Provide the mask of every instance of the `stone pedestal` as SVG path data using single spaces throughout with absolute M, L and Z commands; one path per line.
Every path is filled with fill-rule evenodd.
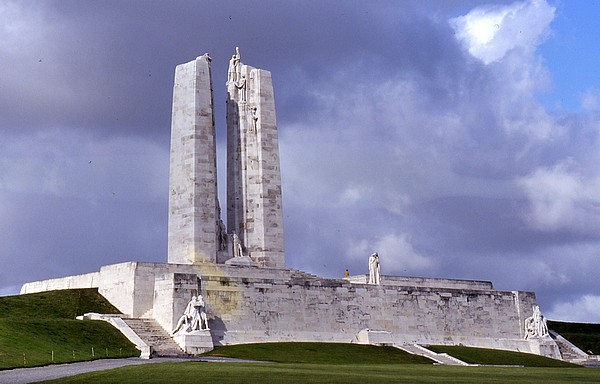
M 185 353 L 190 354 L 199 354 L 211 351 L 214 347 L 210 330 L 197 330 L 199 331 L 182 332 L 172 337 L 178 345 L 183 349 Z
M 549 337 L 544 337 L 542 338 L 536 338 L 528 340 L 530 344 L 530 348 L 532 353 L 551 358 L 561 360 L 563 360 L 556 342 Z
M 377 331 L 377 330 L 364 329 L 359 331 L 356 337 L 356 339 L 359 344 L 393 344 L 392 338 L 391 336 L 391 332 L 381 330 Z
M 241 257 L 235 257 L 230 259 L 225 262 L 226 265 L 241 266 L 258 266 L 258 264 L 251 259 L 251 258 L 247 256 L 243 256 Z

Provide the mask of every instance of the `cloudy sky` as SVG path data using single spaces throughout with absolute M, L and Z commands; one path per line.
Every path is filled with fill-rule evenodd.
M 544 313 L 551 319 L 600 322 L 600 60 L 598 51 L 600 2 L 544 0 L 486 3 L 479 1 L 253 1 L 162 1 L 0 0 L 0 294 L 16 294 L 23 282 L 96 271 L 103 265 L 127 261 L 166 261 L 169 148 L 173 68 L 208 51 L 212 57 L 217 119 L 221 201 L 225 201 L 225 85 L 228 60 L 239 45 L 243 63 L 270 70 L 274 78 L 282 169 L 287 266 L 328 277 L 340 277 L 346 267 L 353 274 L 366 273 L 369 252 L 379 251 L 383 274 L 489 280 L 500 290 L 534 290 Z

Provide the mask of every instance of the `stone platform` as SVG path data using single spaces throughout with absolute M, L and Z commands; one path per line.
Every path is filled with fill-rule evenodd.
M 105 266 L 98 272 L 89 274 L 29 283 L 23 286 L 21 294 L 57 289 L 97 287 L 100 293 L 127 316 L 153 318 L 167 331 L 171 330 L 192 295 L 203 294 L 214 345 L 221 345 L 254 342 L 303 341 L 358 342 L 359 331 L 366 329 L 385 332 L 387 342 L 394 344 L 431 344 L 462 345 L 545 354 L 547 349 L 524 339 L 523 325 L 536 303 L 534 292 L 496 291 L 490 282 L 462 280 L 382 276 L 380 285 L 364 284 L 366 276 L 355 276 L 345 279 L 326 279 L 296 270 L 237 266 L 208 263 L 194 265 L 158 263 L 130 262 Z
M 214 348 L 210 330 L 202 330 L 186 333 L 178 334 L 172 337 L 175 341 L 186 353 L 191 354 L 201 354 L 210 351 Z

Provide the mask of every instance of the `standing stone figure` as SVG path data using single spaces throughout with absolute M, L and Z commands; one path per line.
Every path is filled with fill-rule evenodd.
M 201 329 L 209 330 L 208 321 L 207 316 L 204 310 L 205 306 L 205 303 L 202 296 L 200 294 L 194 303 L 194 311 L 191 328 L 193 330 L 203 330 Z
M 228 75 L 228 79 L 227 84 L 232 83 L 236 83 L 238 80 L 240 69 L 240 56 L 239 47 L 236 47 L 236 52 L 232 57 L 230 60 L 229 64 Z
M 379 285 L 380 283 L 380 265 L 379 258 L 378 254 L 375 252 L 370 255 L 368 265 L 369 263 L 369 284 L 375 284 Z
M 235 86 L 239 89 L 240 97 L 240 102 L 245 103 L 247 100 L 247 84 L 246 80 L 245 75 L 241 74 L 241 80 L 234 82 Z
M 217 223 L 217 239 L 218 243 L 217 250 L 222 251 L 226 249 L 227 247 L 227 235 L 225 226 L 222 220 L 220 218 Z M 220 210 L 219 208 L 219 212 L 220 214 Z
M 232 241 L 232 245 L 233 257 L 235 257 L 239 258 L 244 256 L 243 253 L 243 248 L 238 235 L 234 233 L 234 234 L 231 235 L 233 240 Z
M 541 338 L 549 336 L 546 319 L 542 314 L 538 305 L 533 307 L 533 315 L 525 320 L 525 339 L 536 338 Z
M 257 125 L 259 117 L 258 112 L 258 110 L 256 106 L 252 106 L 250 110 L 252 119 L 252 131 L 253 133 L 257 133 Z

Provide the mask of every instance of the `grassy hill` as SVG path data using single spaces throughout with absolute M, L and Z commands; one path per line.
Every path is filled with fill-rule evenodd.
M 232 357 L 264 361 L 251 363 L 238 363 L 172 362 L 139 366 L 131 366 L 59 379 L 47 382 L 60 384 L 75 383 L 143 383 L 147 384 L 199 382 L 220 383 L 357 383 L 508 383 L 600 383 L 600 370 L 564 368 L 575 366 L 534 355 L 468 348 L 463 351 L 463 358 L 475 358 L 480 363 L 493 363 L 527 365 L 532 367 L 519 368 L 489 367 L 439 366 L 424 358 L 414 356 L 392 347 L 334 343 L 259 343 L 219 347 L 204 355 Z M 448 352 L 460 351 L 452 348 Z
M 562 367 L 581 368 L 581 366 L 541 356 L 526 353 L 489 349 L 459 346 L 444 346 L 439 345 L 435 346 L 428 346 L 427 348 L 437 353 L 446 353 L 463 361 L 471 364 L 492 365 L 515 365 L 527 367 Z
M 299 342 L 283 342 L 279 343 L 264 343 L 246 344 L 217 347 L 212 351 L 203 354 L 209 356 L 222 356 L 242 359 L 288 363 L 347 364 L 432 364 L 432 360 L 419 356 L 413 355 L 393 347 L 384 347 L 368 345 L 333 343 Z
M 341 365 L 356 364 L 432 364 L 432 361 L 423 357 L 410 354 L 393 347 L 381 347 L 377 346 L 335 343 L 256 343 L 218 347 L 204 355 L 211 356 L 222 356 L 242 359 L 289 363 Z M 580 366 L 537 355 L 516 352 L 457 346 L 432 346 L 428 348 L 438 353 L 446 353 L 459 359 L 472 364 L 493 365 L 515 365 L 527 367 L 564 367 L 579 368 Z
M 5 297 L 0 297 L 0 369 L 105 358 L 139 356 L 139 351 L 115 329 L 107 323 L 75 320 L 75 316 L 88 312 L 113 313 L 119 312 L 94 289 L 78 289 Z M 408 354 L 395 348 L 327 343 L 263 343 L 222 347 L 218 347 L 207 355 L 277 362 L 281 364 L 315 364 L 327 366 L 402 365 L 431 365 L 430 361 L 424 358 Z M 481 364 L 518 365 L 533 367 L 566 366 L 561 362 L 527 354 L 460 347 L 431 347 L 435 351 L 444 352 L 468 362 Z M 596 352 L 600 351 L 600 324 L 589 324 L 569 323 L 551 321 L 548 326 L 559 333 L 584 350 Z
M 594 354 L 600 354 L 600 324 L 580 323 L 571 323 L 555 321 L 548 321 L 548 328 L 555 331 L 587 353 Z
M 0 369 L 43 365 L 55 363 L 90 360 L 100 358 L 139 356 L 139 351 L 117 330 L 108 323 L 97 321 L 83 321 L 75 320 L 75 316 L 88 312 L 111 313 L 119 313 L 116 309 L 94 289 L 77 289 L 4 297 L 0 297 Z

